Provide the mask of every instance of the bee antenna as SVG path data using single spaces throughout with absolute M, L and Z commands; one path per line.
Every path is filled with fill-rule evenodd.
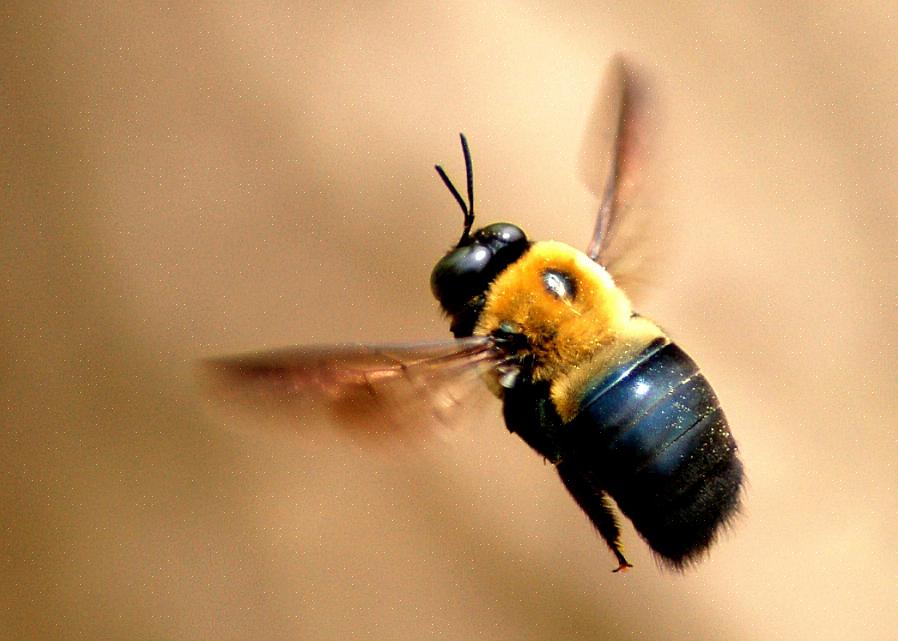
M 459 247 L 468 240 L 474 220 L 473 191 L 473 170 L 471 157 L 466 138 L 462 132 L 460 135 L 462 149 L 465 161 L 467 185 L 468 203 L 466 204 L 463 198 L 440 165 L 435 165 L 435 169 L 442 180 L 454 197 L 463 211 L 464 217 L 464 227 L 462 236 L 458 242 Z

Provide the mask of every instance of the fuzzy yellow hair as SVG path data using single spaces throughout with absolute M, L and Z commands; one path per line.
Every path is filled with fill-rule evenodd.
M 551 398 L 565 422 L 575 416 L 584 387 L 597 376 L 632 358 L 662 332 L 648 320 L 633 316 L 630 302 L 606 271 L 583 253 L 563 243 L 552 241 L 535 242 L 526 253 L 497 277 L 488 291 L 487 301 L 475 331 L 476 335 L 488 335 L 502 326 L 525 335 L 534 358 L 533 379 L 551 381 Z M 564 274 L 573 284 L 573 295 L 560 297 L 547 289 L 544 278 L 547 271 Z

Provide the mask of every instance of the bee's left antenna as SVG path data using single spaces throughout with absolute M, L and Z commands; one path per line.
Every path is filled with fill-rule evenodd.
M 457 244 L 459 246 L 463 245 L 469 238 L 474 219 L 473 180 L 473 170 L 471 156 L 466 138 L 462 132 L 460 135 L 461 144 L 465 161 L 467 184 L 468 203 L 466 204 L 463 198 L 440 165 L 435 165 L 435 169 L 460 206 L 464 214 L 464 226 L 463 233 Z

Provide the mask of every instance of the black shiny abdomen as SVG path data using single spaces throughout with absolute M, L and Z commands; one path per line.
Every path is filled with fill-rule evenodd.
M 656 553 L 672 565 L 680 566 L 707 549 L 720 526 L 737 511 L 743 474 L 733 438 L 713 390 L 692 359 L 674 344 L 660 339 L 634 360 L 597 380 L 583 395 L 580 413 L 570 423 L 562 423 L 548 397 L 548 385 L 530 383 L 525 379 L 505 396 L 505 415 L 508 426 L 558 466 L 565 484 L 598 527 L 600 515 L 591 512 L 589 508 L 603 492 L 611 496 Z

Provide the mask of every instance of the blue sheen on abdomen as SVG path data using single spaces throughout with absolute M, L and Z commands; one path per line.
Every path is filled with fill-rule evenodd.
M 737 508 L 743 468 L 736 455 L 736 446 L 715 393 L 693 360 L 674 344 L 659 339 L 632 361 L 617 368 L 590 387 L 583 396 L 580 413 L 566 426 L 568 449 L 583 468 L 589 468 L 591 478 L 611 495 L 640 532 L 657 551 L 672 559 L 684 559 L 710 541 L 719 523 Z

